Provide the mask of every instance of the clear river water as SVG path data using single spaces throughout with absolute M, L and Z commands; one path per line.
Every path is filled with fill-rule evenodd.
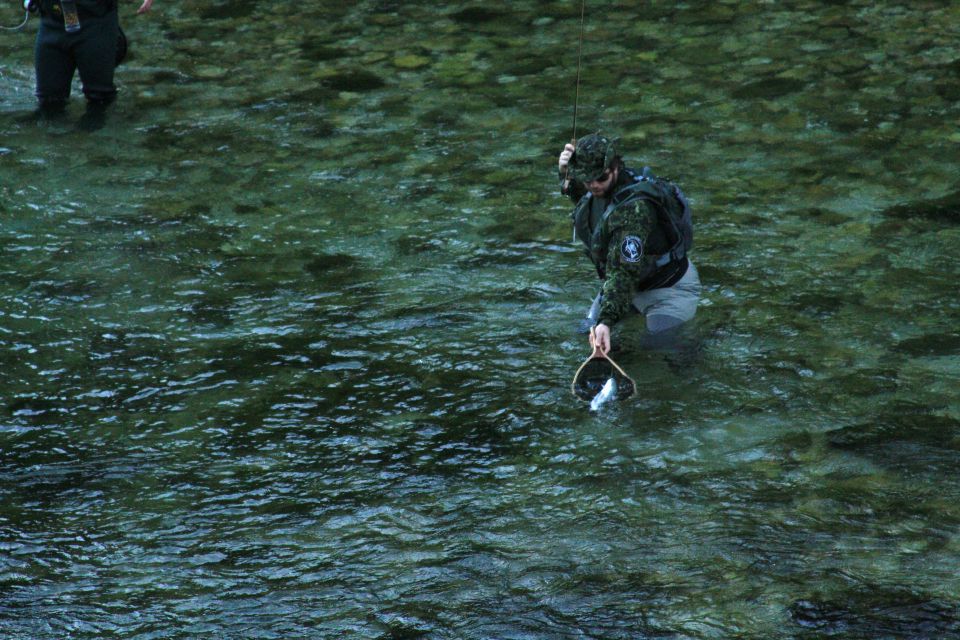
M 580 91 L 576 91 L 582 4 L 547 0 L 514 2 L 159 0 L 146 16 L 125 0 L 120 9 L 131 55 L 116 73 L 120 94 L 102 129 L 84 130 L 79 82 L 64 119 L 34 120 L 32 45 L 38 21 L 0 37 L 0 637 L 15 640 L 317 639 L 434 640 L 960 638 L 960 152 L 960 5 L 947 1 L 787 0 L 585 3 Z M 569 203 L 557 193 L 556 155 L 575 132 L 600 131 L 621 137 L 626 163 L 675 179 L 693 202 L 696 234 L 693 256 L 705 287 L 697 316 L 673 346 L 649 345 L 638 317 L 624 323 L 618 363 L 637 381 L 638 395 L 595 412 L 570 393 L 570 379 L 590 350 L 576 328 L 598 285 L 591 266 L 571 239 Z M 14 1 L 0 12 L 7 27 L 23 19 Z

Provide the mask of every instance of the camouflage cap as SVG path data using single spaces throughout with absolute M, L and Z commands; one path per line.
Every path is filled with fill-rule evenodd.
M 598 133 L 587 135 L 579 139 L 576 144 L 576 149 L 571 159 L 570 167 L 575 178 L 584 182 L 588 182 L 598 179 L 613 163 L 614 159 L 617 155 L 617 145 L 620 138 L 610 139 Z

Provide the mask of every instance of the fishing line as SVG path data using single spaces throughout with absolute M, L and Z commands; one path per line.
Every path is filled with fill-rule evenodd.
M 582 0 L 578 51 L 578 60 L 576 78 L 576 83 L 575 100 L 573 116 L 573 140 L 576 141 L 577 137 L 577 117 L 579 97 L 579 92 L 581 72 L 582 55 L 585 19 L 585 6 L 586 0 Z
M 585 6 L 586 0 L 581 0 L 581 12 L 579 38 L 577 68 L 575 90 L 575 98 L 573 114 L 573 131 L 572 144 L 576 147 L 577 133 L 577 117 L 579 98 L 579 92 L 581 72 L 583 41 L 585 18 Z M 569 179 L 570 168 L 568 163 L 564 170 L 564 182 L 566 183 Z
M 29 19 L 30 13 L 29 9 L 27 4 L 24 5 L 25 12 L 25 16 L 23 21 L 18 26 L 14 27 L 9 27 L 0 25 L 0 29 L 7 31 L 18 31 L 24 27 L 27 23 Z

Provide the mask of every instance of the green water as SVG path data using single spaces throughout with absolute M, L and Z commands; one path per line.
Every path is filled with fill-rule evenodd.
M 705 286 L 701 309 L 677 351 L 641 349 L 642 322 L 627 322 L 621 363 L 638 383 L 637 397 L 592 415 L 569 391 L 570 378 L 590 349 L 573 330 L 597 288 L 586 260 L 570 241 L 569 206 L 556 192 L 556 155 L 571 136 L 581 7 L 577 3 L 277 2 L 158 2 L 147 17 L 122 4 L 132 57 L 117 71 L 121 93 L 103 130 L 82 132 L 79 85 L 65 120 L 31 122 L 35 23 L 0 40 L 0 639 L 389 638 L 532 640 L 565 638 L 960 638 L 960 314 L 956 293 L 960 239 L 960 55 L 956 47 L 960 10 L 953 2 L 705 2 L 588 4 L 577 128 L 621 134 L 628 163 L 677 179 L 694 203 L 697 235 L 694 256 Z M 18 22 L 15 3 L 2 22 Z

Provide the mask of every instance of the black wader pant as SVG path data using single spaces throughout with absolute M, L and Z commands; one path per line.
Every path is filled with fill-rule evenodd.
M 113 83 L 119 33 L 118 9 L 114 6 L 101 16 L 93 16 L 80 11 L 81 30 L 74 33 L 66 33 L 61 15 L 43 15 L 37 36 L 35 49 L 36 93 L 41 109 L 55 111 L 64 109 L 70 94 L 74 71 L 79 70 L 83 91 L 90 106 L 104 107 L 113 101 L 117 92 Z

